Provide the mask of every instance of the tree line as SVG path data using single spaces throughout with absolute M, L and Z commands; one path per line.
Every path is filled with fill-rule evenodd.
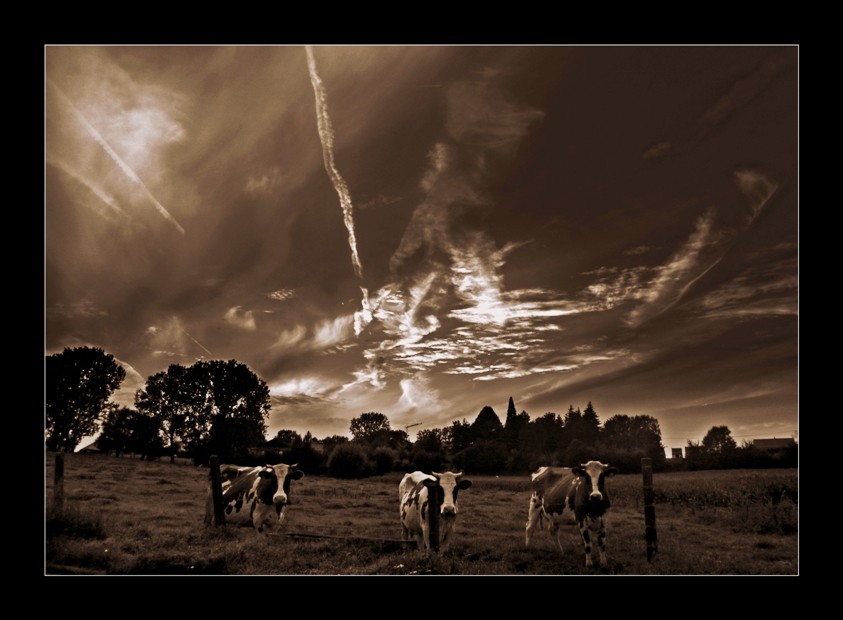
M 445 427 L 420 430 L 412 443 L 406 431 L 393 429 L 386 414 L 368 411 L 350 420 L 350 437 L 335 435 L 319 439 L 284 428 L 268 441 L 264 437 L 270 405 L 268 386 L 245 365 L 234 360 L 201 360 L 188 367 L 176 364 L 148 377 L 144 386 L 135 393 L 133 410 L 110 402 L 110 397 L 126 376 L 122 367 L 101 349 L 81 347 L 46 357 L 46 447 L 51 450 L 73 451 L 83 437 L 102 429 L 97 444 L 101 451 L 140 454 L 142 458 L 188 456 L 197 464 L 207 464 L 210 454 L 217 454 L 222 461 L 246 465 L 283 460 L 297 463 L 305 472 L 353 478 L 399 470 L 461 470 L 468 473 L 525 474 L 543 465 L 571 466 L 594 458 L 610 463 L 627 472 L 640 471 L 640 458 L 649 457 L 657 470 L 667 467 L 658 420 L 648 415 L 613 415 L 602 424 L 591 401 L 581 410 L 570 405 L 564 416 L 550 411 L 534 419 L 525 411 L 518 412 L 511 396 L 503 423 L 491 406 L 484 406 L 473 421 L 458 420 Z M 738 448 L 726 427 L 713 427 L 700 444 L 689 443 L 684 468 L 714 468 L 724 466 L 750 467 L 761 458 L 746 445 Z

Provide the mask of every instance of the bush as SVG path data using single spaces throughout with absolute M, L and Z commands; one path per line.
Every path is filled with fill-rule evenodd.
M 332 452 L 328 460 L 328 474 L 333 477 L 346 479 L 367 477 L 371 472 L 366 450 L 358 444 L 354 443 L 338 444 Z
M 392 471 L 395 463 L 397 460 L 397 452 L 388 447 L 378 447 L 373 451 L 372 456 L 375 471 L 379 476 Z
M 498 473 L 505 471 L 508 456 L 506 447 L 500 442 L 492 440 L 480 440 L 454 457 L 454 466 L 468 473 Z
M 412 456 L 411 469 L 429 473 L 433 471 L 443 471 L 444 462 L 440 452 L 435 452 L 423 450 L 419 450 Z

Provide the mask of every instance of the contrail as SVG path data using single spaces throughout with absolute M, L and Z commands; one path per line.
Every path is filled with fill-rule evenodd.
M 80 122 L 94 139 L 126 175 L 131 180 L 145 191 L 148 197 L 165 219 L 169 220 L 183 236 L 185 233 L 183 228 L 153 195 L 149 189 L 138 176 L 119 156 L 110 146 L 100 133 L 93 127 L 73 103 L 53 81 L 48 78 L 49 83 L 74 112 Z
M 354 227 L 352 202 L 346 183 L 336 168 L 334 161 L 333 144 L 334 133 L 327 109 L 327 100 L 325 91 L 316 69 L 315 60 L 311 46 L 305 46 L 307 55 L 309 72 L 315 96 L 318 128 L 322 145 L 324 165 L 326 170 L 339 197 L 343 212 L 344 222 L 348 232 L 349 245 L 351 250 L 353 267 L 357 276 L 362 278 L 362 268 L 358 254 Z
M 183 328 L 179 327 L 180 330 L 186 335 L 197 345 L 205 351 L 209 356 L 214 357 L 212 353 L 204 346 L 200 343 L 191 335 L 185 330 Z

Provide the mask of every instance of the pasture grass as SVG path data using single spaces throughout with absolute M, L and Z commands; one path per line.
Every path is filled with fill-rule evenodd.
M 525 549 L 524 530 L 530 493 L 528 476 L 467 476 L 475 485 L 459 494 L 460 511 L 454 541 L 448 553 L 424 553 L 401 541 L 397 490 L 402 472 L 360 480 L 341 480 L 311 475 L 293 483 L 286 522 L 278 531 L 259 536 L 244 515 L 228 516 L 225 528 L 204 525 L 207 469 L 161 461 L 150 462 L 124 457 L 65 454 L 65 515 L 45 510 L 45 574 L 198 575 L 798 575 L 798 478 L 796 470 L 749 470 L 655 473 L 658 552 L 651 563 L 646 558 L 641 475 L 619 475 L 606 481 L 612 504 L 608 518 L 607 563 L 585 568 L 583 546 L 573 519 L 563 532 L 564 550 L 561 554 L 545 530 L 535 533 L 531 547 Z M 52 498 L 53 459 L 48 456 L 46 467 L 46 499 Z

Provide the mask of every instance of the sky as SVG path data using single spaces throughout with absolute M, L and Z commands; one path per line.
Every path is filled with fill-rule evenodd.
M 792 46 L 46 46 L 44 50 L 45 356 L 78 346 L 101 347 L 126 369 L 126 378 L 112 400 L 129 408 L 146 378 L 176 363 L 232 358 L 247 365 L 271 390 L 268 438 L 282 428 L 321 437 L 349 434 L 350 419 L 370 410 L 386 414 L 392 427 L 414 433 L 473 418 L 489 404 L 504 422 L 509 398 L 532 418 L 593 404 L 601 422 L 617 414 L 656 417 L 667 449 L 700 440 L 711 426 L 726 424 L 739 444 L 760 437 L 798 437 L 799 47 Z

